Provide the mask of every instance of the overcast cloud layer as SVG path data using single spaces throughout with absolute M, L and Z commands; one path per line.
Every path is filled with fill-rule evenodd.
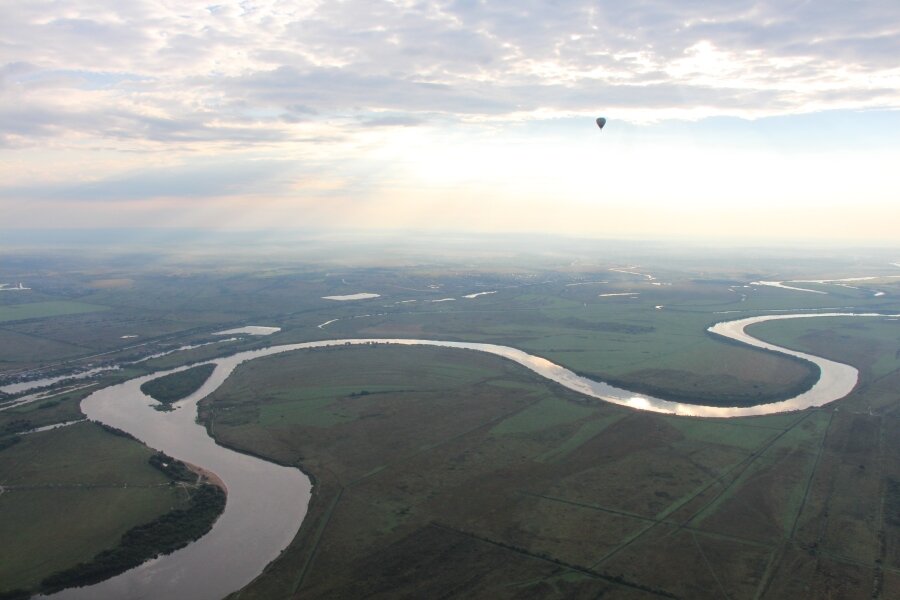
M 365 0 L 341 2 L 225 2 L 217 5 L 189 2 L 109 2 L 82 0 L 75 2 L 5 2 L 0 29 L 0 54 L 5 62 L 0 71 L 0 128 L 5 146 L 15 146 L 80 139 L 126 147 L 176 143 L 237 145 L 270 144 L 281 141 L 321 141 L 321 135 L 339 136 L 360 123 L 396 127 L 438 120 L 485 122 L 604 112 L 635 120 L 718 115 L 760 116 L 842 108 L 900 106 L 900 3 L 892 1 L 740 2 L 659 1 L 607 2 L 564 0 L 553 2 L 416 2 Z
M 795 201 L 806 203 L 875 202 L 888 207 L 896 193 L 897 144 L 885 138 L 900 113 L 900 2 L 831 0 L 754 2 L 681 0 L 503 2 L 371 0 L 292 2 L 252 0 L 211 4 L 186 1 L 0 0 L 0 206 L 9 222 L 110 223 L 109 206 L 120 204 L 119 225 L 158 222 L 163 211 L 178 225 L 187 217 L 175 208 L 187 200 L 206 223 L 228 206 L 233 223 L 289 222 L 299 214 L 305 222 L 420 225 L 435 221 L 469 225 L 472 212 L 494 202 L 493 226 L 508 226 L 516 215 L 530 215 L 527 227 L 545 226 L 547 208 L 568 201 L 564 227 L 602 223 L 615 230 L 613 203 L 620 207 L 677 202 L 680 207 Z M 591 123 L 600 114 L 611 120 L 600 139 Z M 643 208 L 627 218 L 639 229 L 646 220 Z M 827 179 L 820 172 L 860 173 L 860 177 Z M 602 188 L 593 186 L 601 163 L 607 177 Z M 242 207 L 281 200 L 262 211 Z

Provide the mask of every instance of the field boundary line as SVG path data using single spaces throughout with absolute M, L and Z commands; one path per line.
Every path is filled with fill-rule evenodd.
M 797 524 L 805 506 L 812 481 L 815 476 L 826 439 L 834 418 L 834 410 L 830 410 L 828 424 L 822 436 L 813 466 L 811 469 L 804 495 L 788 536 L 784 540 L 782 544 L 775 550 L 772 559 L 758 585 L 754 600 L 760 599 L 764 597 L 781 566 L 780 561 L 789 546 L 799 546 L 794 539 Z M 814 554 L 817 568 L 818 566 L 818 551 Z M 827 526 L 827 517 L 822 524 L 822 530 Z M 830 503 L 831 493 L 828 497 Z
M 170 483 L 146 484 L 131 484 L 125 482 L 117 484 L 111 483 L 100 483 L 96 484 L 84 483 L 52 483 L 40 484 L 18 485 L 3 485 L 3 489 L 10 492 L 19 491 L 30 491 L 52 489 L 127 489 L 131 488 L 142 489 L 146 489 L 170 487 Z M 196 487 L 196 484 L 187 484 L 191 487 Z M 182 485 L 178 485 L 174 487 L 182 487 Z
M 768 582 L 771 581 L 771 574 L 776 568 L 779 560 L 783 554 L 784 546 L 776 546 L 772 551 L 758 586 L 754 595 L 753 600 L 760 600 L 768 588 Z
M 644 516 L 606 507 L 581 503 L 563 498 L 520 491 L 519 494 L 575 506 L 641 521 L 667 525 L 677 528 L 685 529 L 703 537 L 725 540 L 765 549 L 772 550 L 772 545 L 761 541 L 708 530 L 692 526 L 685 526 L 676 521 Z
M 568 563 L 552 557 L 533 553 L 527 550 L 500 542 L 444 524 L 433 521 L 429 525 L 448 531 L 512 552 L 576 572 L 611 583 L 643 591 L 661 597 L 674 599 L 679 597 L 670 592 L 656 589 L 634 582 L 625 579 L 619 576 L 612 576 L 594 570 L 594 569 Z
M 877 504 L 877 514 L 876 521 L 877 525 L 876 540 L 878 550 L 874 563 L 874 572 L 872 596 L 872 600 L 879 600 L 883 597 L 884 577 L 884 565 L 886 561 L 887 545 L 885 526 L 885 506 L 887 490 L 884 455 L 884 417 L 878 416 L 878 442 L 876 459 L 878 466 L 879 484 L 878 488 L 880 500 Z
M 342 485 L 331 504 L 323 516 L 322 521 L 316 531 L 313 544 L 306 561 L 305 561 L 291 592 L 292 596 L 296 595 L 304 580 L 315 557 L 316 557 L 322 536 L 328 524 L 337 505 L 341 499 L 345 488 Z
M 409 454 L 399 457 L 395 460 L 384 465 L 347 483 L 345 487 L 350 488 L 370 478 L 375 476 L 389 468 L 397 465 L 440 447 L 453 442 L 473 433 L 485 427 L 489 426 L 513 416 L 531 407 L 540 402 L 540 399 L 536 399 L 522 407 L 518 407 L 508 412 L 476 425 L 469 429 L 438 442 L 419 449 Z
M 719 478 L 720 482 L 734 471 L 741 470 L 734 478 L 689 518 L 680 525 L 687 528 L 698 516 L 709 508 L 716 502 L 744 476 L 749 468 L 760 458 L 766 454 L 779 440 L 809 418 L 818 411 L 812 410 L 804 416 L 800 418 L 789 427 L 785 429 L 755 449 L 742 461 L 726 474 Z
M 666 517 L 695 499 L 717 484 L 722 484 L 723 480 L 737 473 L 730 483 L 726 485 L 708 502 L 682 523 L 678 525 L 676 531 L 688 527 L 695 517 L 701 513 L 726 492 L 750 467 L 758 458 L 762 456 L 780 439 L 816 412 L 811 410 L 807 415 L 799 419 L 788 428 L 775 435 L 761 446 L 751 452 L 748 456 L 721 475 L 708 483 L 695 493 L 675 503 L 662 512 L 659 522 L 651 524 L 606 554 L 591 567 L 595 568 L 611 558 L 627 547 L 664 521 Z
M 693 540 L 694 544 L 701 556 L 711 575 L 712 575 L 722 594 L 726 600 L 730 600 L 730 597 L 714 569 L 708 559 L 693 531 L 690 531 L 691 539 Z
M 94 351 L 97 349 L 88 346 L 45 336 L 30 332 L 24 332 L 15 330 L 4 326 L 0 326 L 0 331 L 33 338 L 44 341 L 46 341 L 89 351 Z M 11 324 L 19 321 L 10 321 Z
M 581 503 L 563 498 L 534 493 L 532 492 L 522 491 L 521 494 L 528 496 L 546 500 L 585 508 L 643 521 L 658 523 L 662 521 L 653 517 L 648 517 L 633 513 L 616 509 L 613 509 L 600 506 Z
M 810 470 L 803 496 L 792 524 L 788 539 L 793 540 L 795 535 L 799 520 L 807 503 L 810 489 L 818 469 L 821 456 L 824 451 L 827 438 L 834 419 L 834 412 L 832 409 L 829 413 L 829 420 L 819 444 L 814 462 Z

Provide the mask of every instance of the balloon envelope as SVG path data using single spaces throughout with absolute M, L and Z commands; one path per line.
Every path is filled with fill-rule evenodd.
M 596 119 L 596 122 L 599 128 L 602 130 L 606 123 L 606 119 L 602 117 Z

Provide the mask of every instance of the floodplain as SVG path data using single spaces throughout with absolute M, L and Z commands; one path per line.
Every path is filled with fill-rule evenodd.
M 854 365 L 861 381 L 848 397 L 825 407 L 764 417 L 717 419 L 674 417 L 625 409 L 581 396 L 500 358 L 446 348 L 367 346 L 301 351 L 259 359 L 240 367 L 201 407 L 201 419 L 218 443 L 308 472 L 315 483 L 307 517 L 292 545 L 237 597 L 390 597 L 595 598 L 889 598 L 900 595 L 900 419 L 900 320 L 833 318 L 776 321 L 753 326 L 749 332 L 769 342 Z M 91 447 L 84 436 L 110 436 L 89 422 L 23 435 L 29 429 L 80 420 L 79 400 L 95 389 L 130 378 L 253 348 L 320 339 L 399 337 L 494 343 L 516 347 L 593 378 L 668 399 L 721 406 L 746 406 L 783 399 L 807 389 L 818 373 L 804 361 L 719 340 L 705 331 L 717 321 L 777 312 L 900 312 L 896 256 L 776 255 L 744 251 L 712 260 L 707 254 L 649 251 L 635 259 L 608 248 L 578 248 L 538 253 L 491 253 L 443 258 L 382 249 L 378 265 L 351 258 L 376 254 L 355 248 L 303 257 L 170 257 L 164 265 L 125 257 L 116 265 L 91 255 L 32 258 L 22 249 L 5 277 L 33 288 L 0 297 L 0 315 L 26 315 L 0 323 L 0 385 L 115 365 L 76 388 L 62 381 L 41 400 L 11 407 L 25 392 L 1 396 L 0 504 L 15 500 L 20 477 L 21 465 L 47 462 L 70 446 Z M 126 478 L 135 496 L 116 500 L 91 487 L 79 523 L 94 523 L 105 510 L 114 516 L 105 530 L 52 519 L 70 501 L 60 495 L 29 504 L 29 518 L 0 517 L 0 548 L 24 539 L 41 540 L 50 526 L 74 541 L 56 562 L 41 562 L 33 552 L 16 555 L 15 573 L 0 573 L 0 592 L 34 588 L 42 578 L 90 559 L 130 528 L 175 507 L 177 498 L 156 499 Z M 225 341 L 213 334 L 253 324 L 281 328 L 265 338 L 239 334 Z M 812 293 L 752 283 L 795 280 L 824 293 Z M 335 302 L 323 298 L 364 293 L 378 296 Z M 821 281 L 871 276 L 848 287 Z M 108 467 L 144 472 L 124 459 Z
M 130 529 L 188 505 L 190 491 L 149 463 L 154 453 L 136 441 L 109 431 L 93 423 L 81 422 L 60 429 L 28 434 L 0 452 L 0 472 L 3 478 L 0 500 L 0 580 L 4 585 L 2 591 L 48 589 L 41 583 L 57 573 L 89 561 L 96 555 L 116 548 L 122 536 Z

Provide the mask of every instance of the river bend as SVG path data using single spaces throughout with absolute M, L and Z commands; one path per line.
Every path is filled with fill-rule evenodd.
M 897 317 L 877 314 L 822 313 L 759 316 L 714 324 L 708 331 L 753 346 L 809 360 L 818 366 L 822 374 L 812 388 L 788 400 L 749 407 L 723 407 L 691 405 L 639 394 L 577 375 L 566 368 L 514 348 L 493 344 L 411 339 L 360 339 L 328 340 L 284 345 L 244 352 L 211 361 L 217 365 L 213 373 L 198 391 L 176 404 L 178 410 L 163 412 L 153 410 L 153 402 L 139 390 L 141 384 L 151 379 L 187 368 L 183 367 L 147 375 L 97 391 L 82 401 L 82 410 L 88 418 L 124 430 L 151 447 L 214 472 L 224 481 L 228 492 L 226 508 L 209 533 L 181 550 L 148 562 L 96 585 L 60 591 L 52 598 L 85 600 L 100 598 L 133 599 L 158 598 L 208 600 L 218 599 L 248 584 L 293 540 L 305 516 L 312 488 L 308 478 L 297 469 L 281 466 L 218 446 L 196 422 L 196 403 L 219 387 L 238 364 L 248 360 L 295 350 L 342 345 L 383 344 L 435 346 L 479 351 L 507 358 L 569 389 L 601 400 L 636 409 L 686 416 L 735 417 L 772 414 L 824 405 L 848 395 L 857 383 L 858 373 L 855 367 L 769 344 L 746 334 L 746 326 L 772 320 L 840 316 Z

